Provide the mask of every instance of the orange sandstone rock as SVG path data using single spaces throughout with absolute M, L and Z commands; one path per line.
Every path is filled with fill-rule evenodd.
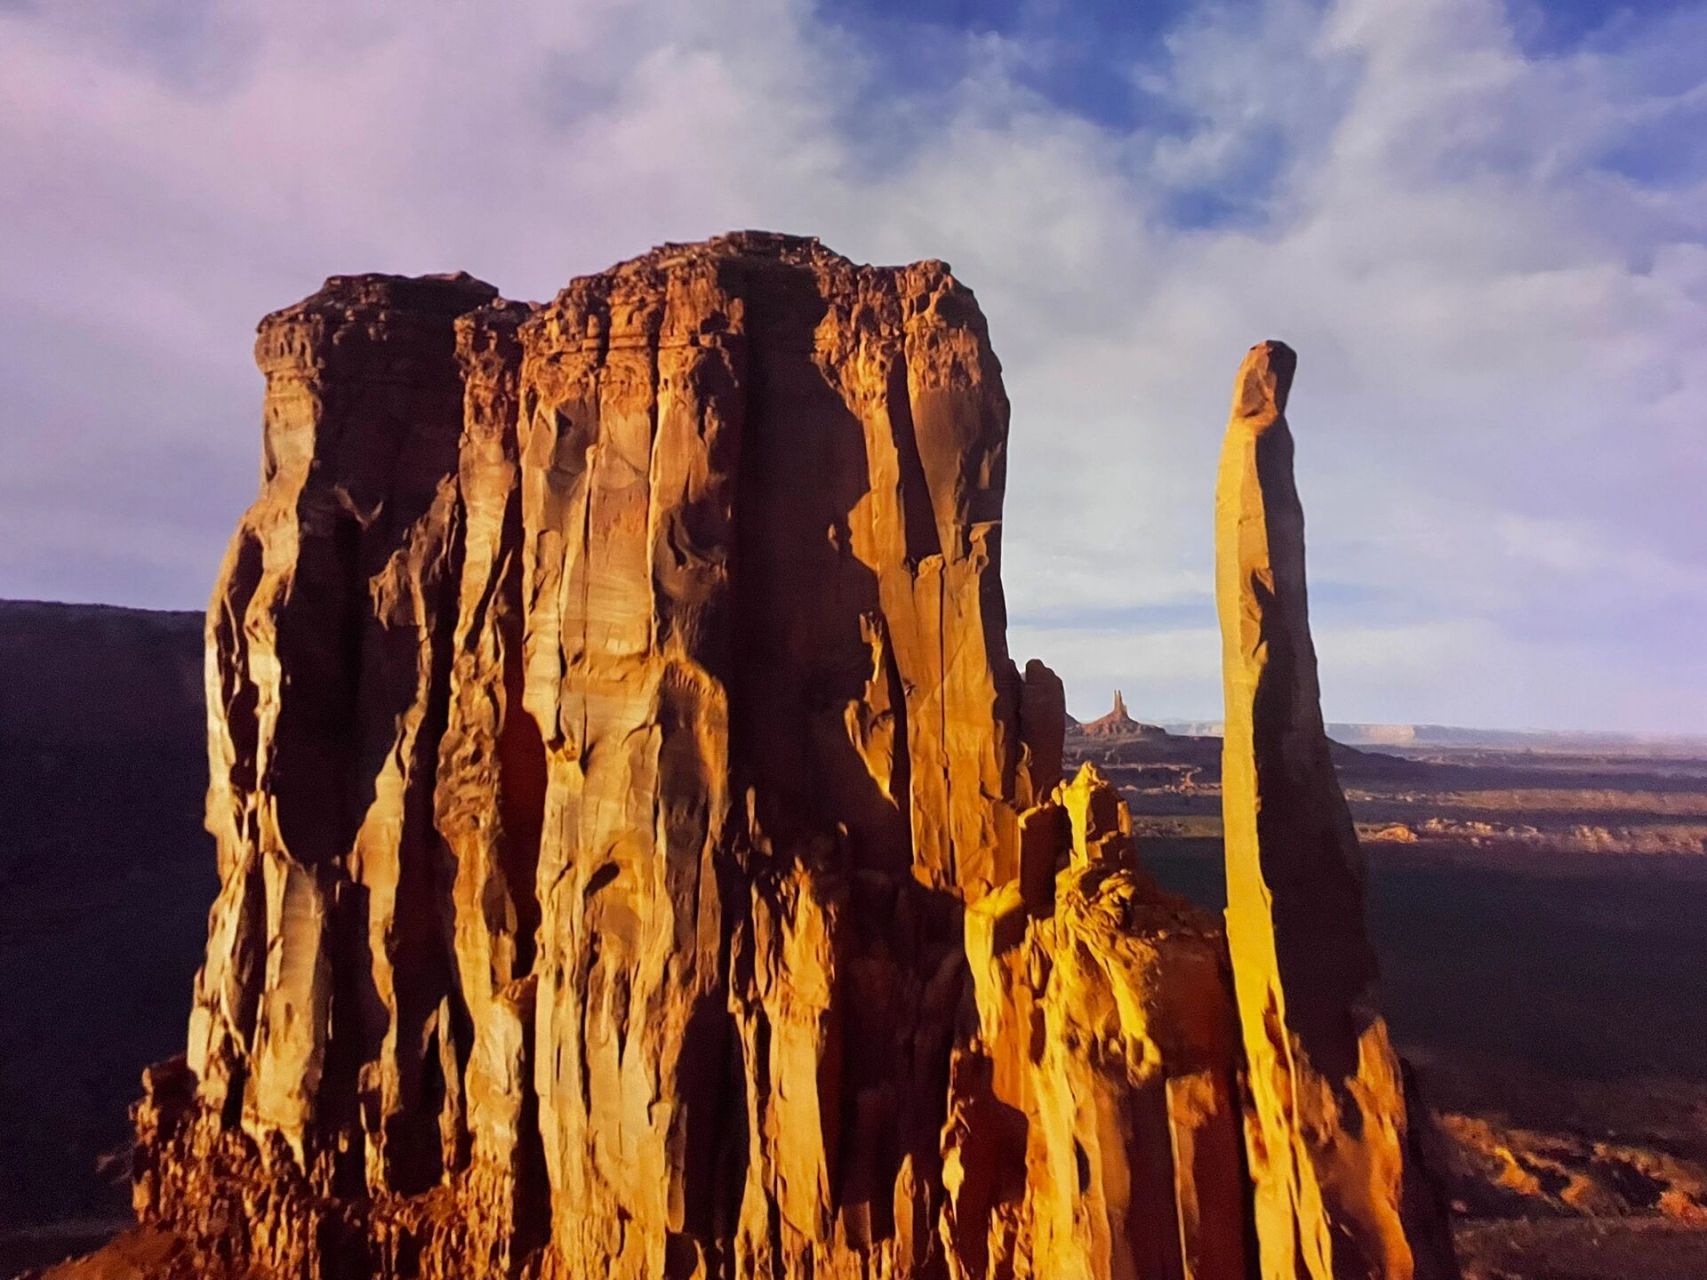
M 1020 773 L 1019 676 L 1006 656 L 998 556 L 1007 405 L 975 304 L 940 263 L 889 271 L 859 268 L 807 241 L 752 236 L 660 252 L 574 284 L 527 326 L 523 365 L 528 709 L 542 728 L 549 778 L 540 868 L 539 1041 L 553 1046 L 537 1077 L 557 1243 L 569 1274 L 661 1275 L 669 1268 L 800 1273 L 861 1266 L 866 1253 L 899 1272 L 932 1253 L 938 1135 L 958 978 L 960 905 L 1018 873 L 1017 816 L 1032 783 Z
M 443 1166 L 436 1129 L 419 1104 L 436 1077 L 446 950 L 434 925 L 441 854 L 432 814 L 436 759 L 444 726 L 457 585 L 455 476 L 463 397 L 453 358 L 455 317 L 492 299 L 493 289 L 465 276 L 416 280 L 369 276 L 332 279 L 320 294 L 262 321 L 256 352 L 268 382 L 262 488 L 229 549 L 208 615 L 207 652 L 211 777 L 207 821 L 218 841 L 223 887 L 211 913 L 208 959 L 199 977 L 188 1052 L 203 1104 L 249 1131 L 282 1134 L 298 1162 L 340 1186 L 430 1187 Z
M 1245 1240 L 1248 1206 L 1240 1149 L 1241 1115 L 1236 1085 L 1237 1031 L 1222 940 L 1212 918 L 1161 892 L 1138 867 L 1125 804 L 1090 764 L 1047 805 L 1065 818 L 1068 852 L 1047 911 L 1032 911 L 1015 885 L 985 898 L 967 915 L 967 944 L 978 1011 L 979 1035 L 957 1056 L 951 1084 L 953 1111 L 945 1136 L 951 1258 L 959 1274 L 1100 1278 L 1191 1277 L 1195 1280 L 1235 1280 L 1246 1275 Z
M 1251 1185 L 1241 1159 L 1240 1026 L 1219 922 L 1160 891 L 1142 870 L 1123 802 L 1092 768 L 1063 781 L 1064 693 L 1048 668 L 1009 660 L 999 568 L 1008 406 L 977 303 L 943 263 L 858 267 L 811 240 L 747 233 L 656 251 L 570 285 L 548 306 L 510 304 L 469 279 L 344 278 L 263 323 L 258 351 L 268 382 L 263 492 L 239 528 L 209 612 L 210 820 L 222 868 L 186 1058 L 150 1069 L 137 1113 L 137 1208 L 148 1225 L 177 1235 L 170 1274 L 336 1277 L 772 1277 L 1231 1280 L 1250 1274 Z M 1321 1110 L 1276 1110 L 1262 1058 L 1252 1156 L 1270 1199 L 1269 1141 L 1312 1154 Z M 1379 1174 L 1405 1118 L 1394 1082 L 1357 1077 L 1366 1147 Z M 1362 1229 L 1332 1194 L 1291 1219 L 1311 1240 Z M 1361 937 L 1361 902 L 1343 895 L 1325 928 Z M 1354 970 L 1291 1006 L 1328 1009 Z M 1395 1276 L 1405 1221 L 1380 1237 Z M 1276 973 L 1259 946 L 1241 983 Z M 1283 984 L 1321 976 L 1283 966 Z
M 434 816 L 453 869 L 448 913 L 457 981 L 445 992 L 444 1019 L 459 1032 L 441 1120 L 451 1170 L 461 1177 L 474 1250 L 498 1273 L 512 1271 L 546 1236 L 548 1205 L 532 1084 L 538 911 L 535 887 L 546 776 L 537 727 L 522 707 L 522 535 L 517 437 L 520 348 L 517 330 L 532 308 L 500 301 L 461 316 L 456 322 L 457 354 L 465 391 L 457 480 L 461 517 L 461 576 L 446 728 L 440 747 Z
M 1217 594 L 1224 644 L 1225 715 L 1223 797 L 1228 935 L 1254 1106 L 1247 1141 L 1262 1275 L 1276 1280 L 1456 1276 L 1450 1237 L 1412 1131 L 1427 1113 L 1409 1114 L 1403 1074 L 1376 1003 L 1376 960 L 1366 932 L 1361 852 L 1333 767 L 1319 704 L 1315 654 L 1308 626 L 1302 512 L 1293 478 L 1293 443 L 1284 412 L 1296 362 L 1291 349 L 1273 341 L 1252 348 L 1238 374 L 1216 491 Z

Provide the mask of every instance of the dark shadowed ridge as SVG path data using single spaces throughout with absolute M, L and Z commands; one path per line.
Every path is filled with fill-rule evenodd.
M 16 1229 L 53 1221 L 124 1216 L 128 1206 L 125 1159 L 96 1164 L 130 1139 L 125 1109 L 142 1065 L 172 1051 L 181 1039 L 215 880 L 212 844 L 201 828 L 205 780 L 201 613 L 23 601 L 0 601 L 0 866 L 0 972 L 6 975 L 0 1023 L 0 1226 Z

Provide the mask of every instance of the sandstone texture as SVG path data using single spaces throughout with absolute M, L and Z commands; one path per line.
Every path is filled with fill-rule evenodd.
M 1279 800 L 1238 857 L 1290 877 L 1265 926 L 1242 883 L 1231 966 L 1220 922 L 1160 890 L 1143 869 L 1124 802 L 1091 765 L 1063 777 L 1063 686 L 1043 664 L 1009 659 L 999 566 L 1009 407 L 977 303 L 943 263 L 858 267 L 811 240 L 750 232 L 654 252 L 571 284 L 547 306 L 510 303 L 472 278 L 343 277 L 262 323 L 256 352 L 267 381 L 262 492 L 234 537 L 208 614 L 209 800 L 221 875 L 185 1056 L 149 1069 L 137 1109 L 136 1193 L 152 1274 L 316 1277 L 889 1277 L 1214 1280 L 1266 1275 L 1412 1276 L 1435 1241 L 1385 1197 L 1409 1190 L 1405 1101 L 1370 999 L 1360 900 L 1341 874 L 1356 846 L 1320 846 L 1321 814 Z M 1308 1098 L 1281 1097 L 1268 1036 L 1294 1037 Z M 1256 720 L 1253 765 L 1292 758 L 1292 722 Z M 1297 937 L 1295 911 L 1335 949 L 1317 955 Z M 1301 1246 L 1280 1262 L 1276 1202 Z M 1295 626 L 1306 657 L 1300 541 Z M 1334 1056 L 1353 1017 L 1354 1067 Z
M 1237 376 L 1216 491 L 1217 598 L 1223 636 L 1225 707 L 1222 783 L 1228 936 L 1247 1061 L 1253 1114 L 1247 1142 L 1261 1274 L 1268 1278 L 1456 1275 L 1446 1219 L 1420 1145 L 1427 1114 L 1408 1100 L 1406 1078 L 1376 1003 L 1376 963 L 1365 925 L 1363 864 L 1352 819 L 1335 773 L 1319 704 L 1316 660 L 1307 617 L 1303 516 L 1293 476 L 1293 442 L 1284 412 L 1297 360 L 1286 345 L 1269 341 L 1250 350 Z

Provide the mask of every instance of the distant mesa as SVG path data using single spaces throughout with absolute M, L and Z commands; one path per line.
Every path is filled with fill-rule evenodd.
M 1076 725 L 1076 732 L 1090 738 L 1117 739 L 1161 738 L 1168 736 L 1167 730 L 1158 725 L 1141 722 L 1134 719 L 1129 714 L 1121 692 L 1116 690 L 1112 709 L 1102 717 Z
M 1423 723 L 1380 723 L 1328 722 L 1325 728 L 1333 742 L 1346 749 L 1381 749 L 1480 751 L 1528 751 L 1540 754 L 1623 754 L 1695 757 L 1707 750 L 1707 734 L 1647 734 L 1607 731 L 1559 731 L 1490 729 Z M 1221 737 L 1225 727 L 1221 720 L 1169 721 L 1163 726 L 1170 735 L 1190 737 Z

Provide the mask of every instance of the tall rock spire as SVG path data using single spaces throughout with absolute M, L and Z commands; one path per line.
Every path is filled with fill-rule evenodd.
M 1308 624 L 1302 511 L 1293 477 L 1293 442 L 1284 413 L 1297 358 L 1280 342 L 1265 342 L 1250 350 L 1238 374 L 1216 492 L 1217 599 L 1223 637 L 1225 712 L 1223 786 L 1228 936 L 1254 1110 L 1247 1134 L 1261 1272 L 1265 1280 L 1438 1277 L 1457 1275 L 1445 1219 L 1411 1133 L 1403 1071 L 1376 1003 L 1376 960 L 1365 925 L 1364 870 L 1351 816 L 1335 775 L 1320 709 L 1316 659 Z

